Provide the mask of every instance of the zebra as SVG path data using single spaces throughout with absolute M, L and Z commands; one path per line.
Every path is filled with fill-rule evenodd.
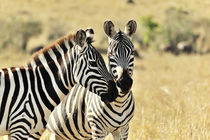
M 87 29 L 86 32 L 81 29 L 74 34 L 70 34 L 60 39 L 55 43 L 37 52 L 25 66 L 0 69 L 0 135 L 9 135 L 9 139 L 16 140 L 25 140 L 29 138 L 32 139 L 39 139 L 40 135 L 45 128 L 50 114 L 53 110 L 69 92 L 72 87 L 77 83 L 85 87 L 89 90 L 100 96 L 103 101 L 110 102 L 114 101 L 117 96 L 118 92 L 115 82 L 107 69 L 104 61 L 102 57 L 92 45 L 92 41 L 94 33 L 92 29 Z
M 115 32 L 114 28 L 114 24 L 109 20 L 104 22 L 104 29 L 109 39 L 108 56 L 108 66 L 112 75 L 115 79 L 120 90 L 119 91 L 118 96 L 115 101 L 109 103 L 102 101 L 100 97 L 87 90 L 86 88 L 78 84 L 74 86 L 70 93 L 68 95 L 54 110 L 51 114 L 48 121 L 47 125 L 47 129 L 45 133 L 52 132 L 51 140 L 56 138 L 56 140 L 65 139 L 104 139 L 111 132 L 115 140 L 122 139 L 127 139 L 128 135 L 129 126 L 129 122 L 133 116 L 134 112 L 135 105 L 133 95 L 131 89 L 133 81 L 131 77 L 133 73 L 134 59 L 134 47 L 132 43 L 129 38 L 135 33 L 137 26 L 136 22 L 133 20 L 129 21 L 125 28 L 125 33 L 121 31 Z

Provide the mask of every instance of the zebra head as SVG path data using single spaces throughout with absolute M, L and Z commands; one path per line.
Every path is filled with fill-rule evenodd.
M 75 40 L 76 43 L 75 52 L 78 53 L 77 63 L 74 68 L 74 78 L 77 83 L 79 83 L 90 90 L 90 91 L 95 93 L 101 96 L 102 101 L 109 102 L 111 102 L 115 100 L 118 95 L 118 91 L 115 83 L 111 75 L 108 71 L 106 67 L 105 63 L 101 55 L 100 54 L 92 45 L 94 33 L 93 29 L 87 29 L 86 31 L 80 30 L 76 33 Z
M 121 92 L 125 94 L 128 93 L 132 86 L 133 81 L 132 78 L 134 62 L 134 46 L 130 38 L 136 31 L 137 26 L 136 21 L 132 20 L 129 21 L 125 27 L 125 31 L 123 32 L 120 30 L 116 32 L 114 28 L 114 24 L 109 20 L 104 22 L 104 30 L 108 38 L 109 43 L 107 55 L 108 55 L 108 66 L 110 71 L 112 75 L 116 81 L 118 87 L 120 88 Z

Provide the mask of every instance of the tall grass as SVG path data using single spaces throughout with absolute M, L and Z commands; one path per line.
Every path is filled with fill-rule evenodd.
M 209 117 L 210 113 L 210 105 L 209 101 L 210 95 L 210 86 L 209 88 L 210 80 L 210 67 L 208 64 L 208 60 L 210 55 L 201 57 L 196 55 L 175 57 L 170 55 L 165 55 L 161 56 L 151 53 L 153 54 L 145 54 L 145 59 L 141 61 L 137 61 L 135 67 L 133 92 L 136 100 L 136 110 L 134 118 L 131 122 L 130 139 L 139 139 L 143 140 L 154 139 L 164 139 L 168 140 L 175 139 L 188 139 L 192 140 L 203 139 L 209 139 L 210 135 L 210 126 L 208 125 L 210 121 Z
M 142 53 L 144 60 L 135 59 L 135 65 L 133 78 L 134 78 L 133 92 L 135 99 L 135 105 L 136 105 L 134 118 L 131 121 L 129 135 L 129 140 L 134 140 L 139 139 L 143 140 L 154 139 L 189 139 L 193 140 L 202 139 L 208 139 L 210 136 L 210 125 L 209 127 L 210 119 L 210 105 L 209 101 L 210 97 L 210 67 L 209 63 L 210 55 L 201 56 L 197 55 L 189 55 L 191 56 L 182 55 L 178 57 L 168 54 L 160 55 L 153 52 Z M 21 62 L 10 59 L 8 62 L 12 65 L 11 61 Z M 21 64 L 25 61 L 23 58 Z M 108 139 L 112 139 L 111 135 Z

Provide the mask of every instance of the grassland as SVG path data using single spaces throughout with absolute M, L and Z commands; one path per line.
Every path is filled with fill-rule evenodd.
M 169 54 L 165 54 L 161 55 L 157 52 L 149 51 L 147 52 L 141 52 L 143 59 L 135 59 L 134 80 L 133 91 L 135 98 L 136 106 L 135 115 L 131 122 L 129 137 L 130 140 L 187 140 L 195 140 L 199 139 L 204 140 L 210 139 L 210 105 L 209 101 L 210 97 L 210 55 L 184 55 L 176 56 Z M 115 23 L 117 28 L 123 28 L 127 21 L 132 18 L 138 21 L 141 16 L 148 15 L 152 15 L 156 21 L 160 22 L 164 20 L 164 12 L 169 7 L 181 7 L 192 13 L 195 18 L 209 17 L 210 2 L 207 0 L 174 0 L 173 2 L 161 0 L 134 0 L 135 4 L 127 5 L 125 0 L 105 0 L 101 1 L 93 0 L 31 0 L 20 0 L 17 2 L 10 0 L 0 0 L 0 19 L 9 20 L 14 16 L 17 16 L 24 20 L 29 19 L 39 20 L 42 24 L 43 30 L 42 34 L 30 40 L 28 49 L 39 44 L 48 44 L 47 36 L 50 30 L 50 25 L 56 23 L 66 30 L 66 32 L 74 31 L 80 28 L 85 28 L 91 26 L 95 31 L 95 46 L 105 48 L 107 43 L 100 44 L 99 42 L 104 35 L 102 26 L 105 19 L 110 19 Z M 13 46 L 10 46 L 6 49 L 0 49 L 0 67 L 18 66 L 25 63 L 31 56 L 26 52 L 23 52 Z M 140 47 L 135 42 L 135 48 Z M 108 139 L 112 139 L 110 136 Z
M 199 139 L 206 140 L 210 138 L 209 113 L 210 109 L 209 102 L 209 97 L 210 89 L 209 85 L 210 81 L 209 64 L 208 60 L 210 56 L 184 56 L 176 57 L 169 55 L 160 56 L 156 54 L 145 54 L 145 59 L 137 62 L 136 63 L 134 78 L 135 81 L 133 90 L 136 101 L 136 113 L 134 118 L 131 123 L 130 139 L 163 139 L 170 140 L 174 139 L 181 140 L 187 139 L 191 140 L 195 140 Z

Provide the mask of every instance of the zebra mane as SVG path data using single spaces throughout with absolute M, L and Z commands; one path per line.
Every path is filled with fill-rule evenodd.
M 69 45 L 71 49 L 74 45 L 71 41 L 73 40 L 73 41 L 75 40 L 75 36 L 77 35 L 73 34 L 69 34 L 65 36 L 64 36 L 59 39 L 55 41 L 56 42 L 43 48 L 37 52 L 36 52 L 32 55 L 30 59 L 27 63 L 27 64 L 31 64 L 29 63 L 33 60 L 36 62 L 40 61 L 39 60 L 38 56 L 41 54 L 43 54 L 47 53 L 50 49 L 53 50 L 57 50 L 56 47 L 58 45 L 63 49 L 67 48 L 66 47 L 66 45 L 64 45 L 64 40 L 68 40 L 69 41 Z

